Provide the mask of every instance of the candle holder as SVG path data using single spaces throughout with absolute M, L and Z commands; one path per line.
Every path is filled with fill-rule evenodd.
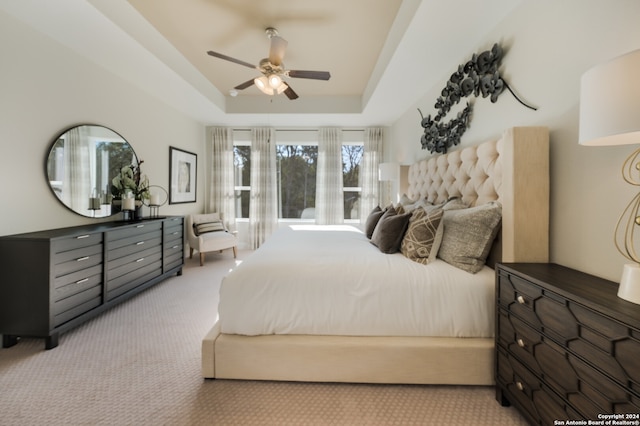
M 146 200 L 143 200 L 143 204 L 149 207 L 150 211 L 150 217 L 159 217 L 159 208 L 167 203 L 168 199 L 168 192 L 162 187 L 158 185 L 149 185 L 150 198 Z M 151 188 L 158 188 L 164 193 L 164 197 L 152 191 Z
M 136 200 L 132 197 L 130 192 L 128 196 L 122 198 L 122 206 L 123 220 L 128 221 L 134 220 L 135 216 Z
M 100 199 L 99 197 L 95 197 L 91 196 L 93 197 L 89 197 L 89 209 L 91 212 L 92 217 L 95 217 L 95 212 L 101 210 L 102 206 L 101 205 Z

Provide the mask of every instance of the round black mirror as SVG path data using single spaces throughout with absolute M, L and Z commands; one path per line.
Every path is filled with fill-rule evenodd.
M 125 166 L 138 165 L 138 159 L 133 149 L 123 137 L 114 131 L 103 126 L 84 124 L 67 129 L 54 139 L 46 161 L 46 174 L 49 185 L 58 200 L 72 211 L 82 216 L 99 218 L 108 217 L 119 212 L 119 208 L 114 208 L 112 188 L 113 180 Z

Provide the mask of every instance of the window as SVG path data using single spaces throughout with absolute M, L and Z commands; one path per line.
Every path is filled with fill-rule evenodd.
M 316 175 L 318 155 L 317 131 L 277 131 L 276 154 L 279 218 L 288 220 L 297 219 L 314 219 L 316 187 Z M 364 149 L 362 131 L 343 131 L 343 144 L 342 148 L 344 204 L 345 220 L 358 220 L 360 191 L 359 175 Z M 234 136 L 234 153 L 236 212 L 238 218 L 249 218 L 251 151 L 250 135 L 243 131 L 235 131 Z
M 235 206 L 236 216 L 239 218 L 249 218 L 250 184 L 251 158 L 250 154 L 251 148 L 247 143 L 243 144 L 234 144 L 234 162 L 235 200 L 236 204 Z
M 315 207 L 316 183 L 316 175 L 318 155 L 318 145 L 306 145 L 278 144 L 276 148 L 279 218 L 288 219 L 313 218 L 313 214 L 311 209 Z
M 364 149 L 363 144 L 355 144 L 357 143 L 347 144 L 343 143 L 342 149 L 343 171 L 344 214 L 346 220 L 353 219 L 359 219 L 359 201 L 361 189 L 359 181 L 359 175 Z

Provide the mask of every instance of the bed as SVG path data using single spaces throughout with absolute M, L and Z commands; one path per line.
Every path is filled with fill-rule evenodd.
M 207 378 L 334 382 L 493 385 L 494 372 L 494 262 L 548 262 L 549 145 L 547 128 L 542 127 L 508 128 L 499 139 L 423 160 L 410 166 L 407 178 L 406 198 L 427 199 L 438 206 L 455 197 L 472 209 L 498 204 L 501 209 L 501 221 L 486 264 L 473 273 L 468 273 L 438 258 L 425 265 L 409 260 L 401 253 L 385 254 L 373 245 L 362 231 L 348 226 L 291 226 L 275 233 L 264 245 L 224 278 L 220 293 L 219 318 L 202 342 L 202 375 Z M 290 266 L 304 263 L 305 269 L 291 273 Z

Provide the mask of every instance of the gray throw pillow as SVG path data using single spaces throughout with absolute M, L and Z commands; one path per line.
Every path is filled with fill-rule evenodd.
M 366 220 L 365 225 L 365 233 L 368 239 L 371 239 L 375 228 L 378 222 L 384 213 L 380 206 L 376 206 L 369 215 Z
M 400 248 L 401 243 L 405 233 L 411 214 L 412 213 L 396 214 L 394 209 L 389 209 L 382 217 L 376 226 L 371 239 L 371 243 L 378 247 L 381 252 L 389 254 L 397 252 Z
M 439 258 L 454 266 L 471 273 L 476 273 L 481 270 L 485 263 L 493 242 L 498 232 L 502 214 L 501 205 L 496 202 L 493 202 L 471 208 L 445 211 L 443 217 L 443 230 L 442 241 L 438 253 Z

